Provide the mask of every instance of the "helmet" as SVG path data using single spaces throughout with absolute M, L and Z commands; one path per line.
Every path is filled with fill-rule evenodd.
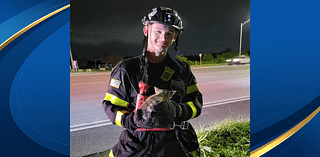
M 166 7 L 160 6 L 152 9 L 152 12 L 151 12 L 141 20 L 143 25 L 148 25 L 149 23 L 156 22 L 164 23 L 170 26 L 170 27 L 174 27 L 178 32 L 179 34 L 182 33 L 183 28 L 182 24 L 182 20 L 179 15 L 178 12 L 173 9 Z

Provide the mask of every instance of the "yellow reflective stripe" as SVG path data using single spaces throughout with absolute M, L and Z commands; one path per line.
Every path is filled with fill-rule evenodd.
M 112 104 L 123 107 L 127 107 L 129 103 L 113 95 L 109 93 L 106 93 L 105 99 L 103 100 L 107 100 L 111 102 Z
M 193 113 L 190 119 L 194 118 L 196 116 L 197 110 L 196 112 L 196 108 L 193 103 L 194 102 L 189 101 L 191 102 L 187 102 L 187 103 L 191 108 Z
M 118 112 L 117 110 L 116 119 L 115 117 L 115 122 L 117 125 L 122 127 L 121 121 L 122 117 L 122 116 L 124 113 L 128 113 L 128 111 L 124 110 L 119 110 Z
M 113 152 L 114 151 L 110 150 L 109 157 L 114 157 Z
M 186 92 L 186 94 L 189 94 L 194 92 L 199 91 L 198 85 L 197 84 L 193 84 L 195 85 L 188 86 Z

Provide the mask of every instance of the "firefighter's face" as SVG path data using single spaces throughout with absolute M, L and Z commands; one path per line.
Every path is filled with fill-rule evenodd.
M 147 50 L 150 52 L 155 54 L 155 56 L 159 56 L 161 54 L 165 54 L 169 48 L 175 40 L 177 36 L 176 32 L 175 32 L 174 28 L 169 27 L 168 25 L 158 23 L 154 23 L 152 24 L 148 24 L 150 25 L 144 27 L 144 33 L 146 37 L 148 32 L 148 45 Z

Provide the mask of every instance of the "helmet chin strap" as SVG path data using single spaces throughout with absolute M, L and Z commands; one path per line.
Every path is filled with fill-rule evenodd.
M 179 53 L 178 47 L 178 43 L 179 33 L 175 41 L 174 51 L 175 49 L 175 55 L 178 55 Z
M 144 37 L 143 46 L 143 51 L 142 55 L 145 56 L 146 54 L 148 43 L 148 33 L 147 36 Z

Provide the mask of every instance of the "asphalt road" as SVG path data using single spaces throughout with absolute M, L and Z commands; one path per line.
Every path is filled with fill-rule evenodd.
M 70 156 L 82 156 L 104 151 L 111 148 L 118 140 L 118 138 L 123 129 L 123 128 L 111 124 L 103 110 L 101 103 L 105 95 L 110 75 L 109 71 L 104 73 L 95 73 L 71 74 L 70 79 Z M 189 121 L 197 128 L 205 126 L 210 126 L 214 123 L 222 121 L 226 119 L 237 119 L 248 120 L 250 117 L 250 65 L 234 65 L 230 66 L 193 68 L 192 70 L 197 80 L 199 88 L 203 95 L 204 105 L 200 116 Z

